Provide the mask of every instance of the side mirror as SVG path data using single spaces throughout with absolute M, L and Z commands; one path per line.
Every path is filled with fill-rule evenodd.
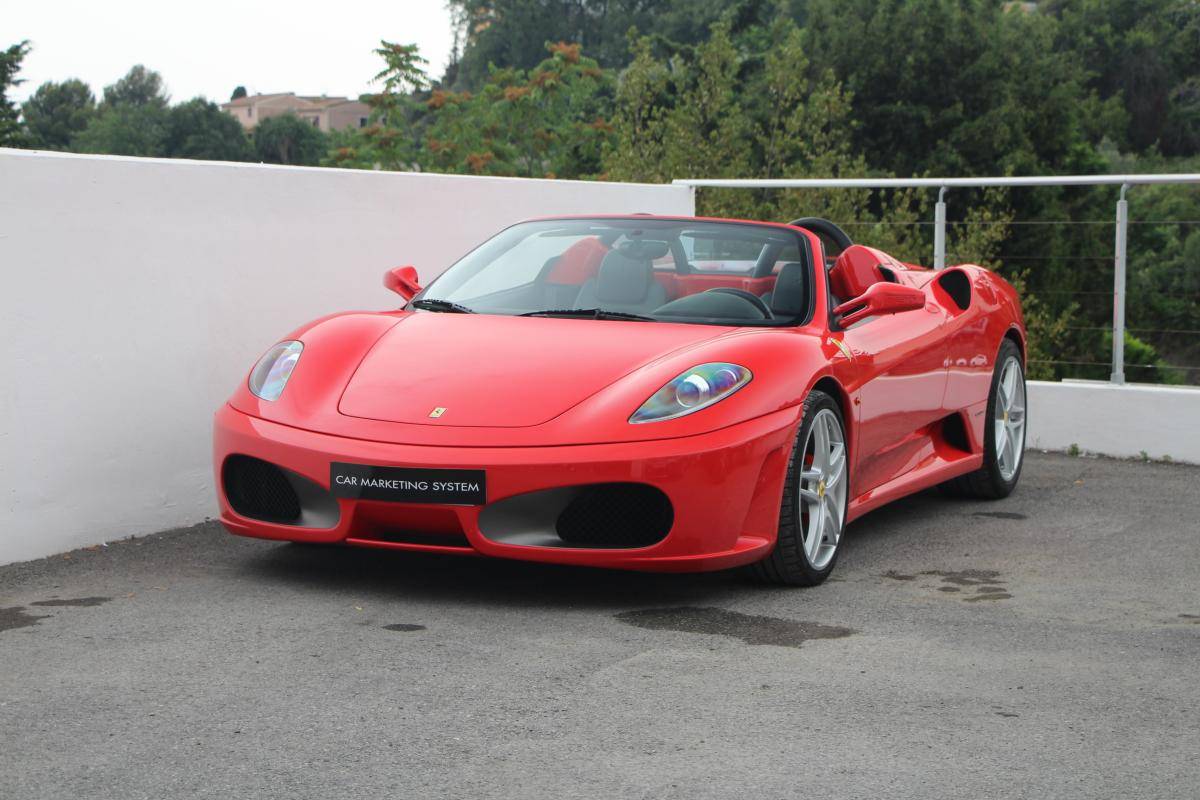
M 840 317 L 839 323 L 845 327 L 869 317 L 886 315 L 925 308 L 927 299 L 923 291 L 913 287 L 887 282 L 880 282 L 872 285 L 861 295 L 836 307 L 833 312 Z
M 384 286 L 402 297 L 407 302 L 423 289 L 418 282 L 418 274 L 415 267 L 409 265 L 397 267 L 387 271 L 384 276 L 383 282 Z

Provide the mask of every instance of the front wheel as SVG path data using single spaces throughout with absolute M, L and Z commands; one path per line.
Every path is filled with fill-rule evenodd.
M 813 391 L 804 403 L 803 418 L 789 461 L 781 508 L 777 540 L 774 549 L 765 559 L 750 567 L 751 575 L 764 582 L 801 586 L 812 586 L 823 582 L 834 569 L 845 524 L 849 484 L 848 455 L 844 423 L 838 403 L 823 391 Z
M 1027 404 L 1025 377 L 1020 350 L 1011 340 L 1005 338 L 999 350 L 988 399 L 987 422 L 984 433 L 984 458 L 982 467 L 978 470 L 947 482 L 943 487 L 949 494 L 986 499 L 1000 499 L 1008 496 L 1015 489 L 1021 473 L 1026 436 Z

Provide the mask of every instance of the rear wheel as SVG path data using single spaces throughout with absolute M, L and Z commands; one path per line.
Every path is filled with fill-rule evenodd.
M 774 549 L 764 560 L 750 567 L 751 575 L 764 582 L 810 587 L 823 582 L 832 571 L 836 562 L 844 528 L 848 494 L 848 454 L 844 424 L 839 406 L 833 398 L 821 391 L 813 391 L 804 403 L 803 418 L 789 461 L 781 508 L 777 540 Z
M 984 463 L 979 470 L 954 479 L 941 486 L 946 492 L 953 495 L 989 499 L 1000 499 L 1008 496 L 1016 487 L 1022 469 L 1026 427 L 1026 389 L 1023 363 L 1019 349 L 1011 340 L 1005 338 L 999 350 L 988 400 L 987 423 L 984 434 Z

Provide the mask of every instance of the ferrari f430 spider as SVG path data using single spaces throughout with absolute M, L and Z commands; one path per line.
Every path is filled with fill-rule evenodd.
M 638 570 L 695 571 L 741 567 L 768 582 L 810 586 L 827 578 L 836 563 L 847 524 L 880 505 L 931 486 L 984 499 L 1006 497 L 1020 478 L 1026 424 L 1025 333 L 1018 296 L 1000 276 L 975 265 L 931 271 L 856 243 L 830 221 L 808 217 L 788 224 L 634 215 L 540 219 L 511 226 L 476 248 L 422 289 L 412 266 L 390 270 L 383 282 L 404 299 L 398 310 L 336 314 L 300 327 L 270 348 L 215 417 L 214 462 L 222 523 L 234 534 L 292 541 L 488 556 Z

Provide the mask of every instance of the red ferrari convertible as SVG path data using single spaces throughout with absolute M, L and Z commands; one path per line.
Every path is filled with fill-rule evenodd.
M 391 270 L 383 282 L 405 300 L 398 311 L 341 313 L 301 326 L 268 350 L 215 418 L 214 461 L 222 523 L 235 534 L 283 540 L 489 556 L 640 570 L 695 571 L 746 566 L 763 581 L 802 585 L 819 584 L 834 568 L 847 523 L 883 504 L 935 484 L 982 499 L 1007 496 L 1020 477 L 1025 427 L 1025 334 L 1019 300 L 1010 284 L 981 266 L 961 265 L 934 272 L 856 243 L 830 221 L 808 217 L 788 224 L 635 215 L 544 219 L 514 225 L 485 242 L 422 289 L 412 266 Z

